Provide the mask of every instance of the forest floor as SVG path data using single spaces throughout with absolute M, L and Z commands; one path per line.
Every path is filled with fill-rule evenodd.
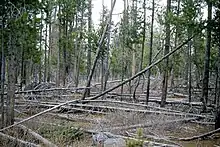
M 201 102 L 195 102 L 189 105 L 187 102 L 187 96 L 180 93 L 169 93 L 167 101 L 168 102 L 165 108 L 160 108 L 159 103 L 161 94 L 157 90 L 152 90 L 150 96 L 150 101 L 148 106 L 144 105 L 145 94 L 139 92 L 135 95 L 138 101 L 134 102 L 129 92 L 121 94 L 117 91 L 110 93 L 104 97 L 94 100 L 77 103 L 72 103 L 64 106 L 34 118 L 22 124 L 23 125 L 60 147 L 72 146 L 75 147 L 88 147 L 92 146 L 92 133 L 105 132 L 124 137 L 125 140 L 132 139 L 137 137 L 138 130 L 141 130 L 141 134 L 138 138 L 139 139 L 144 141 L 144 146 L 180 146 L 191 147 L 198 146 L 205 147 L 220 146 L 220 134 L 217 133 L 208 137 L 196 139 L 191 141 L 180 141 L 187 138 L 205 133 L 214 130 L 214 121 L 213 112 L 203 114 L 200 112 L 201 106 Z M 66 101 L 77 99 L 81 97 L 81 92 L 68 89 L 62 89 L 57 92 L 57 88 L 55 92 L 36 91 L 29 93 L 24 93 L 17 95 L 15 108 L 16 114 L 16 121 L 18 122 L 28 117 L 60 104 Z M 40 141 L 32 136 L 26 131 L 18 127 L 3 132 L 16 138 L 44 146 Z M 0 140 L 0 146 L 15 146 L 15 143 L 7 140 Z M 96 93 L 92 91 L 92 95 L 96 95 Z

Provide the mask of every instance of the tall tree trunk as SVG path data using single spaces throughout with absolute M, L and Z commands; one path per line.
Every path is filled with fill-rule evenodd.
M 14 122 L 14 111 L 15 93 L 15 82 L 16 78 L 15 75 L 16 71 L 15 62 L 15 47 L 14 45 L 15 41 L 14 39 L 16 38 L 12 38 L 12 32 L 10 32 L 9 37 L 9 42 L 8 49 L 9 53 L 8 58 L 8 82 L 7 95 L 6 108 L 7 106 L 6 113 L 6 124 L 7 126 L 13 124 Z
M 57 66 L 56 81 L 56 86 L 60 86 L 60 82 L 61 72 L 61 68 L 60 70 L 61 66 L 60 67 L 61 59 L 61 49 L 62 51 L 61 47 L 62 48 L 61 44 L 62 34 L 61 36 L 62 32 L 61 19 L 60 17 L 61 13 L 61 4 L 59 4 L 58 12 L 59 18 L 58 16 L 59 24 L 59 40 L 58 51 L 57 62 Z
M 42 45 L 43 31 L 43 13 L 41 9 L 41 16 L 40 29 L 40 52 L 42 52 Z M 39 83 L 43 82 L 42 81 L 42 70 L 41 72 L 42 64 L 41 58 L 40 56 L 39 69 Z
M 169 58 L 166 58 L 163 67 L 164 65 L 163 69 L 164 68 L 163 74 L 162 89 L 161 105 L 161 107 L 164 107 L 166 103 L 167 92 L 168 82 L 168 70 L 169 62 Z M 167 4 L 166 19 L 165 26 L 166 24 L 166 33 L 165 46 L 164 55 L 168 54 L 169 53 L 170 41 L 170 23 L 168 19 L 169 14 L 171 10 L 171 0 L 167 0 Z
M 139 68 L 139 71 L 141 71 L 143 67 L 144 50 L 145 46 L 146 34 L 146 0 L 144 0 L 143 5 L 144 13 L 144 17 L 143 24 L 144 22 L 143 31 L 142 45 L 141 48 L 142 46 L 141 52 L 141 56 Z M 135 94 L 140 82 L 141 76 L 139 76 L 137 82 L 137 83 L 134 89 L 133 95 L 133 99 L 136 100 L 135 95 Z M 137 3 L 136 6 L 137 8 Z M 152 17 L 154 17 L 153 15 Z
M 103 91 L 107 90 L 106 89 L 107 83 L 109 76 L 109 55 L 110 47 L 111 33 L 111 26 L 110 24 L 108 30 L 107 45 L 107 52 L 105 60 L 104 64 L 105 62 L 105 66 L 106 72 L 105 73 L 104 84 Z M 113 0 L 111 0 L 111 10 L 113 5 Z M 111 20 L 110 21 L 111 23 Z
M 191 74 L 192 70 L 191 56 L 191 52 L 192 48 L 191 50 L 192 42 L 193 41 L 189 41 L 188 44 L 188 60 L 189 64 L 188 62 L 189 66 L 189 71 L 188 76 L 189 74 L 188 83 L 188 90 L 189 102 L 191 102 L 192 93 L 191 88 L 192 90 L 192 72 Z M 191 30 L 189 27 L 188 32 L 189 30 L 188 34 L 188 38 L 192 37 L 191 36 Z
M 218 88 L 217 93 L 217 98 L 216 102 L 217 100 L 216 104 L 217 102 L 217 107 L 219 107 L 220 105 L 220 42 L 219 40 L 218 54 L 218 64 L 217 71 L 218 69 L 217 78 L 218 76 L 217 80 L 218 78 L 217 83 L 218 86 L 216 87 Z
M 51 57 L 52 43 L 52 35 L 51 37 L 52 31 L 52 18 L 51 13 L 50 11 L 49 20 L 49 41 L 48 56 L 47 63 L 48 67 L 47 74 L 47 82 L 50 82 L 51 74 Z
M 4 34 L 3 28 L 4 30 L 4 20 L 2 20 L 2 24 L 1 33 L 2 31 L 1 38 L 1 124 L 0 128 L 6 127 L 5 126 L 5 120 L 4 105 L 4 91 L 5 75 L 5 62 L 4 47 L 4 36 L 3 32 Z
M 208 8 L 208 18 L 207 31 L 206 48 L 204 64 L 203 80 L 202 93 L 202 99 L 203 105 L 203 109 L 205 112 L 207 108 L 208 96 L 209 79 L 209 73 L 210 61 L 210 57 L 211 41 L 211 30 L 212 24 L 211 26 L 212 21 L 211 23 L 212 15 L 212 2 L 209 0 L 207 0 Z
M 170 84 L 171 84 L 170 87 L 172 91 L 174 87 L 174 77 L 175 79 L 174 70 L 174 61 L 176 61 L 176 56 L 173 56 L 173 60 L 171 62 L 171 75 Z M 174 44 L 174 48 L 176 48 L 178 43 L 179 29 L 180 31 L 179 26 L 179 24 L 178 23 L 176 24 L 175 33 Z M 180 11 L 180 4 L 181 0 L 178 0 L 177 9 L 177 17 L 179 17 Z
M 92 46 L 91 42 L 92 44 L 91 40 L 92 42 L 91 38 L 91 34 L 92 30 L 91 32 L 92 26 L 92 0 L 89 0 L 88 13 L 89 13 L 88 16 L 88 34 L 89 32 L 88 42 L 87 57 L 87 79 L 88 77 L 90 72 L 91 66 L 91 52 Z M 90 92 L 88 91 L 89 96 L 91 94 L 89 94 Z
M 45 24 L 46 26 L 45 33 L 46 31 L 45 36 L 45 44 L 44 57 L 44 82 L 46 82 L 47 78 L 47 36 L 48 38 L 47 34 L 48 26 L 47 21 Z M 48 14 L 47 17 L 46 19 L 48 19 Z
M 97 62 L 100 56 L 100 55 L 102 48 L 101 48 L 105 38 L 107 29 L 108 29 L 109 24 L 110 26 L 110 22 L 112 15 L 113 11 L 116 1 L 117 0 L 114 0 L 112 8 L 110 12 L 109 17 L 107 21 L 107 23 L 103 31 L 103 33 L 99 42 L 97 51 L 94 62 L 93 63 L 92 68 L 91 68 L 89 76 L 87 82 L 86 87 L 90 87 L 92 78 L 94 73 Z M 90 96 L 88 94 L 88 89 L 85 89 L 82 99 L 85 99 L 86 96 Z
M 155 7 L 154 0 L 152 0 L 152 15 L 151 26 L 150 39 L 150 43 L 149 58 L 149 65 L 151 65 L 152 61 L 152 57 L 153 43 L 153 33 L 154 19 L 154 13 Z M 151 69 L 149 69 L 147 77 L 147 84 L 146 99 L 146 104 L 148 104 L 149 98 L 150 84 Z

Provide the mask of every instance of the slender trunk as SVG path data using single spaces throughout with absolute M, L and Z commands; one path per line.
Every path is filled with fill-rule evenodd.
M 9 38 L 9 43 L 8 47 L 9 51 L 8 62 L 8 81 L 7 98 L 6 106 L 7 108 L 6 114 L 7 116 L 6 121 L 6 125 L 10 125 L 14 123 L 14 110 L 15 94 L 15 81 L 16 79 L 15 74 L 16 70 L 15 63 L 15 49 L 13 43 L 14 45 L 15 40 L 14 39 L 16 38 L 12 38 L 12 35 L 10 31 Z
M 155 7 L 154 0 L 152 2 L 152 15 L 151 26 L 150 39 L 150 43 L 149 58 L 149 65 L 151 65 L 152 61 L 152 57 L 153 43 L 153 33 L 154 19 L 154 13 Z M 151 69 L 149 69 L 147 77 L 147 84 L 146 99 L 146 104 L 148 104 L 149 99 L 150 87 L 150 83 Z
M 91 52 L 92 46 L 91 42 L 92 44 L 91 40 L 92 42 L 91 37 L 92 22 L 92 0 L 89 0 L 88 13 L 89 13 L 88 16 L 88 31 L 89 35 L 88 39 L 88 43 L 87 58 L 87 78 L 88 78 L 91 67 Z
M 93 63 L 92 68 L 91 68 L 89 76 L 87 82 L 86 87 L 90 87 L 91 82 L 95 69 L 97 62 L 100 56 L 101 50 L 103 48 L 101 48 L 103 44 L 106 34 L 106 32 L 108 28 L 109 24 L 110 26 L 110 22 L 112 15 L 113 11 L 116 1 L 117 0 L 114 0 L 112 8 L 110 12 L 108 20 L 106 25 L 103 31 L 103 33 L 99 42 L 97 51 L 94 62 Z M 82 100 L 83 98 L 84 100 L 87 95 L 88 97 L 88 89 L 85 89 L 83 96 Z
M 174 77 L 175 79 L 174 70 L 174 63 L 176 60 L 176 56 L 173 56 L 173 60 L 171 62 L 171 81 L 170 82 L 171 84 L 170 87 L 172 91 L 174 87 Z M 175 29 L 176 33 L 175 31 L 174 45 L 174 47 L 175 49 L 178 43 L 179 29 L 180 31 L 179 26 L 179 24 L 177 24 Z M 180 9 L 180 4 L 181 0 L 178 0 L 177 9 L 177 17 L 179 17 Z
M 68 69 L 67 64 L 67 47 L 66 43 L 67 39 L 67 28 L 68 22 L 66 20 L 65 18 L 64 23 L 64 27 L 63 25 L 64 31 L 63 33 L 65 41 L 63 43 L 63 63 L 64 61 L 63 66 L 63 86 L 67 85 L 66 84 L 66 81 Z M 66 16 L 65 17 L 66 19 Z
M 162 89 L 161 105 L 161 107 L 164 107 L 166 103 L 167 92 L 168 82 L 168 70 L 169 62 L 169 58 L 166 58 L 164 62 L 164 67 L 163 67 L 164 69 L 163 74 Z M 171 0 L 167 0 L 167 5 L 166 20 L 166 24 L 165 22 L 166 28 L 166 32 L 165 47 L 164 55 L 168 54 L 169 53 L 170 41 L 170 24 L 168 18 L 169 14 L 171 10 Z
M 45 37 L 45 44 L 44 57 L 44 82 L 46 82 L 47 76 L 47 35 L 48 25 L 46 21 L 46 25 L 45 23 L 46 27 L 45 32 L 46 30 Z M 48 19 L 48 14 L 47 17 Z
M 204 64 L 203 80 L 202 95 L 203 109 L 205 112 L 207 108 L 206 108 L 208 100 L 208 90 L 209 84 L 208 86 L 209 80 L 209 72 L 210 60 L 210 56 L 211 40 L 211 27 L 212 27 L 211 25 L 212 21 L 211 23 L 212 15 L 212 2 L 208 0 L 207 2 L 208 6 L 208 18 L 207 33 L 206 48 Z
M 106 89 L 107 83 L 109 76 L 109 55 L 110 47 L 111 33 L 111 26 L 110 24 L 108 30 L 107 45 L 107 52 L 105 60 L 105 70 L 106 68 L 104 83 L 103 91 L 107 90 Z M 113 0 L 111 0 L 111 10 L 113 5 Z M 110 21 L 111 23 L 111 20 Z
M 217 107 L 219 107 L 220 103 L 219 104 L 220 100 L 220 42 L 219 40 L 218 54 L 218 69 L 217 67 L 218 72 L 217 76 L 218 78 L 218 82 L 217 85 L 218 83 L 218 87 L 217 100 Z
M 144 21 L 143 32 L 142 44 L 141 55 L 140 64 L 139 71 L 141 71 L 143 67 L 144 50 L 145 46 L 146 31 L 146 0 L 144 0 L 143 4 L 144 12 L 144 18 L 143 23 Z M 141 77 L 142 76 L 138 77 L 137 83 L 134 89 L 133 95 L 133 99 L 136 100 L 135 95 L 135 94 L 140 82 Z M 134 9 L 137 9 L 137 5 L 136 3 L 136 8 Z
M 191 102 L 192 92 L 191 93 L 192 85 L 192 72 L 191 74 L 192 69 L 191 56 L 191 51 L 192 41 L 189 41 L 188 44 L 188 51 L 189 49 L 188 53 L 189 51 L 188 57 L 189 71 L 188 76 L 189 74 L 188 83 L 188 88 L 189 102 Z M 191 31 L 189 28 L 188 37 L 189 39 L 191 35 Z
M 60 71 L 61 66 L 60 68 L 61 56 L 61 38 L 62 40 L 61 36 L 62 38 L 61 34 L 62 32 L 61 19 L 62 18 L 58 17 L 59 23 L 59 40 L 58 51 L 57 62 L 57 66 L 56 81 L 56 86 L 60 86 L 60 80 L 61 74 L 60 76 L 61 70 Z M 61 14 L 61 4 L 59 4 L 58 13 L 59 17 Z
M 43 32 L 43 21 L 42 23 L 43 19 L 43 13 L 41 10 L 41 17 L 40 30 L 40 52 L 42 52 L 42 40 L 43 34 L 42 36 Z M 42 71 L 41 73 L 42 63 L 41 58 L 40 56 L 39 70 L 39 83 L 43 82 L 42 81 Z
M 6 127 L 5 126 L 5 120 L 4 105 L 4 90 L 5 74 L 5 62 L 4 47 L 4 36 L 3 32 L 4 34 L 3 28 L 4 30 L 4 21 L 3 23 L 4 19 L 2 22 L 2 26 L 1 31 L 2 29 L 1 39 L 2 43 L 1 44 L 1 124 L 0 128 Z
M 51 57 L 52 43 L 52 35 L 51 37 L 52 31 L 52 21 L 51 23 L 52 19 L 51 17 L 52 17 L 50 13 L 49 18 L 49 41 L 48 56 L 47 63 L 48 67 L 47 74 L 47 82 L 50 82 L 51 74 L 51 64 L 50 66 L 51 62 Z

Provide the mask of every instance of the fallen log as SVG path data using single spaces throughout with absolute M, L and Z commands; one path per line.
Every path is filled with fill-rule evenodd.
M 18 125 L 18 127 L 26 131 L 34 137 L 40 141 L 47 147 L 57 147 L 57 146 L 48 140 L 43 137 L 37 133 L 33 131 L 25 126 L 21 125 Z
M 188 122 L 192 120 L 196 120 L 199 118 L 187 118 L 183 119 L 180 119 L 168 121 L 161 122 L 154 124 L 156 123 L 141 124 L 132 125 L 128 126 L 117 127 L 105 129 L 108 131 L 117 130 L 123 131 L 121 130 L 126 130 L 139 128 L 143 128 L 150 127 L 156 125 L 161 125 L 173 123 L 186 122 Z
M 68 114 L 61 114 L 47 113 L 50 115 L 57 117 L 61 119 L 66 119 L 64 120 L 70 121 L 77 122 L 75 121 L 86 122 L 90 122 L 97 123 L 97 120 L 95 119 L 84 118 L 80 117 L 76 117 L 68 116 Z
M 151 108 L 153 109 L 166 111 L 171 112 L 183 113 L 184 112 L 169 109 L 158 107 L 148 105 L 139 103 L 132 103 L 120 101 L 106 100 L 83 100 L 80 102 L 85 103 L 83 102 L 89 103 L 87 102 L 92 103 L 98 103 L 96 102 L 107 103 L 105 102 L 110 103 L 123 104 L 133 106 L 138 106 L 146 108 Z
M 193 35 L 193 36 L 189 38 L 185 41 L 170 52 L 164 56 L 160 59 L 155 62 L 141 71 L 136 74 L 130 78 L 113 87 L 108 89 L 100 94 L 97 95 L 93 97 L 92 97 L 87 98 L 93 100 L 98 98 L 106 94 L 107 93 L 112 91 L 116 89 L 125 84 L 141 75 L 150 69 L 154 66 L 158 64 L 168 57 L 170 56 L 181 48 L 191 40 L 196 34 Z M 56 109 L 67 104 L 75 102 L 77 102 L 81 99 L 76 99 L 78 100 L 74 100 L 68 101 L 59 105 L 58 105 L 46 110 L 31 116 L 23 120 L 12 125 L 6 127 L 2 129 L 0 129 L 0 131 L 4 131 L 5 130 L 13 127 L 19 124 L 23 123 L 32 119 L 36 117 L 51 111 Z M 86 87 L 87 88 L 89 88 L 88 84 Z M 84 97 L 83 98 L 84 100 Z
M 2 137 L 3 140 L 3 138 L 8 139 L 12 141 L 14 141 L 20 144 L 20 145 L 17 146 L 33 147 L 42 147 L 39 145 L 37 145 L 33 143 L 22 140 L 14 137 L 0 132 L 0 136 Z
M 45 92 L 56 91 L 60 91 L 71 90 L 71 92 L 73 92 L 79 90 L 89 89 L 93 87 L 77 87 L 75 88 L 57 88 L 43 89 L 32 90 L 20 91 L 16 91 L 15 94 L 21 94 L 39 92 Z M 7 95 L 7 92 L 5 92 L 4 95 Z
M 75 110 L 84 111 L 104 114 L 104 112 L 96 111 L 92 110 L 88 110 L 80 108 L 76 108 L 75 106 L 82 107 L 87 107 L 91 108 L 113 110 L 117 110 L 131 112 L 149 113 L 161 114 L 168 115 L 185 116 L 197 117 L 202 118 L 214 118 L 213 116 L 209 115 L 202 115 L 198 114 L 186 113 L 180 111 L 176 111 L 172 112 L 172 111 L 165 112 L 164 110 L 168 110 L 168 109 L 161 108 L 157 110 L 163 110 L 163 111 L 144 110 L 138 109 L 124 108 L 108 106 L 102 106 L 92 105 L 76 103 L 74 104 L 69 104 L 69 106 L 74 106 L 69 108 L 69 107 L 62 106 L 60 107 L 64 109 Z M 37 106 L 52 107 L 56 105 L 60 105 L 59 103 L 51 102 L 46 102 L 32 101 L 28 100 L 28 102 L 36 103 L 39 105 Z M 88 102 L 93 100 L 80 100 L 82 101 L 77 101 L 80 102 Z M 125 104 L 130 104 L 125 102 L 120 102 L 120 103 Z M 136 104 L 139 105 L 145 106 L 146 105 L 140 104 Z M 99 101 L 98 99 L 97 102 Z
M 190 141 L 198 139 L 203 139 L 216 133 L 220 132 L 220 128 L 217 129 L 206 133 L 200 135 L 191 137 L 183 138 L 174 138 L 180 141 Z
M 68 104 L 71 106 L 89 107 L 92 108 L 99 108 L 113 110 L 118 110 L 130 112 L 135 112 L 146 113 L 150 113 L 161 114 L 168 115 L 183 116 L 189 116 L 203 118 L 214 118 L 213 116 L 209 115 L 191 114 L 193 113 L 185 113 L 169 112 L 160 111 L 144 110 L 139 110 L 128 108 L 113 107 L 109 106 L 98 106 L 83 104 Z

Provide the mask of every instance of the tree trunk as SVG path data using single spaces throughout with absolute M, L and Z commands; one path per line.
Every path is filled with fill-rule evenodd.
M 46 27 L 45 32 L 46 30 L 45 37 L 45 44 L 44 57 L 44 82 L 46 82 L 47 76 L 47 35 L 48 25 L 46 21 L 45 23 Z M 48 19 L 48 14 L 47 17 L 46 19 Z
M 149 64 L 150 66 L 152 62 L 152 56 L 153 42 L 153 32 L 154 18 L 154 13 L 155 5 L 154 7 L 155 3 L 154 5 L 154 0 L 152 2 L 152 15 L 151 26 L 150 39 L 150 43 L 149 58 L 149 62 L 148 60 Z M 150 83 L 151 69 L 149 69 L 147 77 L 147 84 L 146 99 L 146 104 L 148 104 L 149 96 L 150 87 Z
M 169 62 L 169 58 L 166 58 L 163 67 L 164 65 L 163 69 L 164 68 L 163 74 L 162 89 L 161 107 L 164 107 L 166 103 L 167 92 L 168 82 L 168 70 Z M 166 24 L 165 22 L 166 28 L 166 32 L 165 47 L 164 55 L 168 54 L 169 53 L 170 41 L 170 24 L 168 18 L 169 14 L 171 10 L 171 0 L 167 0 L 167 4 L 166 19 Z
M 91 42 L 92 44 L 91 40 L 92 42 L 91 37 L 92 22 L 92 0 L 89 0 L 88 13 L 89 13 L 88 16 L 88 34 L 89 32 L 88 42 L 87 57 L 87 79 L 88 77 L 90 72 L 91 66 L 91 52 L 92 46 Z M 88 94 L 90 93 L 88 89 Z
M 5 120 L 4 105 L 4 91 L 5 75 L 5 62 L 4 47 L 4 33 L 3 35 L 4 31 L 3 30 L 4 26 L 4 22 L 2 22 L 2 26 L 1 31 L 2 32 L 1 37 L 1 124 L 0 128 L 6 127 L 5 126 Z
M 14 37 L 13 39 L 10 33 L 9 35 L 9 44 L 8 48 L 9 53 L 8 60 L 8 82 L 7 97 L 6 108 L 7 106 L 6 113 L 6 125 L 10 125 L 14 123 L 14 110 L 15 94 L 15 81 L 16 79 L 15 74 L 16 70 L 15 63 L 15 56 Z
M 188 57 L 189 71 L 188 76 L 189 74 L 188 83 L 188 90 L 189 102 L 191 102 L 192 92 L 191 93 L 192 85 L 192 72 L 191 74 L 192 69 L 191 56 L 191 51 L 192 41 L 189 41 L 188 44 Z M 188 34 L 188 38 L 190 38 L 191 34 L 191 29 L 187 30 L 189 31 Z
M 107 29 L 108 29 L 109 24 L 110 26 L 110 22 L 112 15 L 113 11 L 116 1 L 117 0 L 114 0 L 111 11 L 110 12 L 108 20 L 106 25 L 103 31 L 103 33 L 99 42 L 97 51 L 94 62 L 93 63 L 92 68 L 91 68 L 89 76 L 87 82 L 86 87 L 90 87 L 92 78 L 95 70 L 96 64 L 100 56 L 101 50 L 103 48 L 101 48 L 105 38 Z M 88 89 L 85 89 L 83 96 L 82 100 L 83 98 L 84 100 L 86 96 L 90 96 L 88 94 Z
M 212 24 L 211 26 L 212 21 L 211 23 L 212 15 L 212 2 L 208 0 L 207 2 L 208 6 L 208 17 L 207 32 L 206 49 L 205 55 L 204 66 L 203 78 L 202 95 L 203 109 L 205 112 L 207 108 L 208 96 L 209 79 L 209 74 L 210 60 L 210 56 L 211 40 L 211 30 Z

